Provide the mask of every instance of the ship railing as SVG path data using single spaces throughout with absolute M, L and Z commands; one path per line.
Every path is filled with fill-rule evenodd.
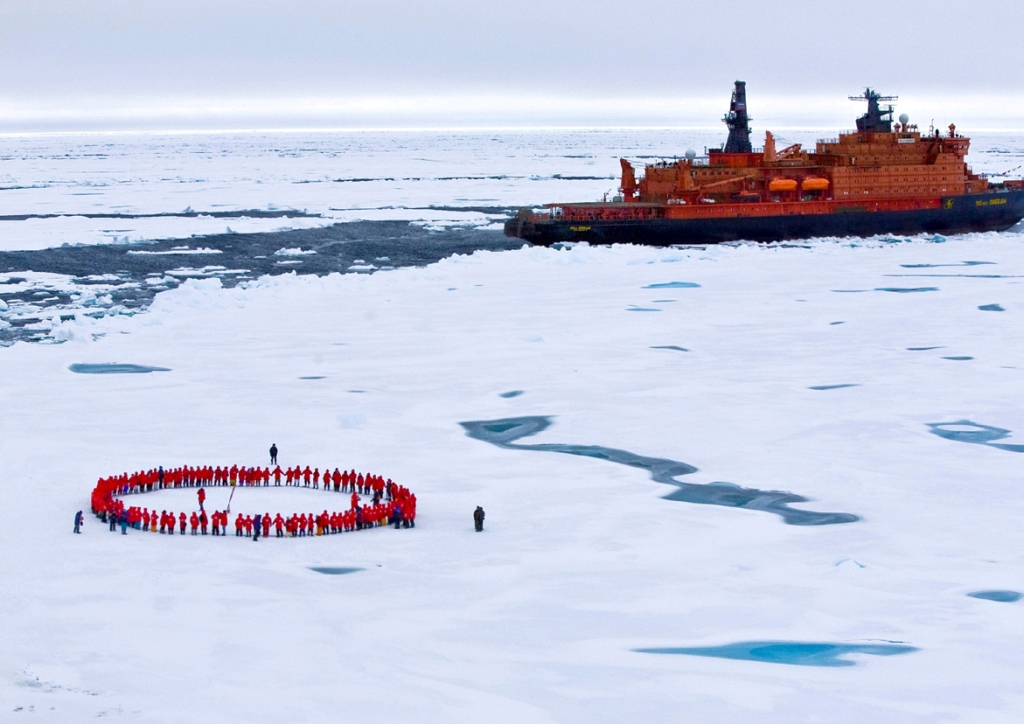
M 685 159 L 677 158 L 672 158 L 671 160 L 663 159 L 650 164 L 648 165 L 658 168 L 670 168 L 676 166 L 678 162 Z M 709 165 L 709 156 L 699 156 L 690 161 L 691 166 L 700 167 Z
M 862 132 L 852 129 L 845 129 L 837 132 L 837 136 L 826 138 L 821 138 L 817 140 L 818 143 L 827 144 L 839 144 L 841 136 L 854 135 Z
M 863 134 L 872 134 L 876 135 L 880 134 L 884 135 L 885 132 L 875 131 L 860 131 L 856 129 L 845 129 L 838 131 L 838 136 L 825 139 L 818 139 L 818 143 L 830 143 L 835 144 L 840 142 L 840 137 L 845 136 Z M 933 134 L 923 134 L 922 132 L 921 137 L 922 141 L 927 139 L 933 137 Z M 938 137 L 943 138 L 948 140 L 949 137 L 940 133 Z M 911 132 L 918 132 L 916 127 L 912 127 Z M 961 138 L 958 133 L 956 138 Z M 899 132 L 894 129 L 894 132 Z

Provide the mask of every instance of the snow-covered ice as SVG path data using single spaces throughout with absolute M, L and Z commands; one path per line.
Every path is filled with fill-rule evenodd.
M 111 717 L 126 720 L 514 722 L 726 721 L 1019 721 L 1024 714 L 1024 607 L 1011 594 L 1024 591 L 1024 500 L 1019 493 L 1024 431 L 1024 247 L 1020 233 L 993 233 L 933 240 L 812 241 L 798 245 L 735 245 L 704 249 L 576 248 L 485 252 L 382 273 L 260 277 L 226 289 L 217 278 L 193 279 L 157 296 L 146 313 L 58 321 L 62 345 L 19 344 L 0 350 L 2 414 L 0 719 L 62 722 Z M 285 464 L 335 465 L 380 472 L 418 494 L 418 527 L 281 541 L 111 534 L 89 516 L 82 536 L 71 535 L 72 519 L 99 476 L 163 465 L 263 463 L 271 441 Z M 695 468 L 678 482 L 793 493 L 809 500 L 790 507 L 859 517 L 841 524 L 790 525 L 772 511 L 683 502 L 645 469 L 601 456 L 608 449 Z M 462 422 L 549 418 L 547 428 L 505 447 L 471 437 Z M 72 364 L 163 368 L 154 374 L 75 374 Z M 326 507 L 322 491 L 286 490 L 289 505 Z M 177 510 L 195 500 L 188 490 L 152 494 Z M 473 533 L 471 514 L 477 504 L 487 509 L 485 533 Z
M 301 248 L 282 248 L 275 252 L 275 256 L 302 256 L 314 254 L 317 252 L 311 249 L 305 250 Z

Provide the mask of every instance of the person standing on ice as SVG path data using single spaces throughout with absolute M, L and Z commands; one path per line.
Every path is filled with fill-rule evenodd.
M 481 532 L 483 529 L 483 524 L 485 516 L 485 512 L 481 506 L 477 506 L 473 514 L 474 523 L 476 532 Z
M 197 494 L 200 510 L 204 510 L 204 504 L 206 497 L 205 489 L 202 487 L 200 487 L 197 492 Z
M 254 542 L 258 541 L 261 532 L 262 526 L 262 514 L 257 514 L 254 519 L 253 523 L 254 535 L 253 540 Z
M 272 465 L 277 465 L 277 459 L 278 449 L 276 443 L 272 443 L 272 444 L 269 450 L 270 456 L 270 461 Z
M 405 500 L 403 512 L 403 527 L 410 528 L 415 528 L 416 510 L 416 498 L 415 494 L 410 494 Z
M 79 510 L 75 515 L 74 524 L 74 534 L 80 534 L 81 530 L 80 529 L 83 523 L 83 511 Z

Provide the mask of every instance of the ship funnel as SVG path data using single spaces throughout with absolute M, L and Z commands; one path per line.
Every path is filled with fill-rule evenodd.
M 731 101 L 729 113 L 723 119 L 730 131 L 723 151 L 727 153 L 750 153 L 752 149 L 749 138 L 750 134 L 749 121 L 746 104 L 745 87 L 745 81 L 736 81 Z

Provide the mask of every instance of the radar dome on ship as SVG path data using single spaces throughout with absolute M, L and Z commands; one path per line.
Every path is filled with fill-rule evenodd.
M 684 154 L 684 156 L 687 160 L 691 161 L 696 158 L 696 154 L 695 150 L 691 149 L 687 149 Z
M 904 113 L 899 116 L 899 120 L 901 124 L 906 125 L 909 121 L 909 116 L 905 113 Z

